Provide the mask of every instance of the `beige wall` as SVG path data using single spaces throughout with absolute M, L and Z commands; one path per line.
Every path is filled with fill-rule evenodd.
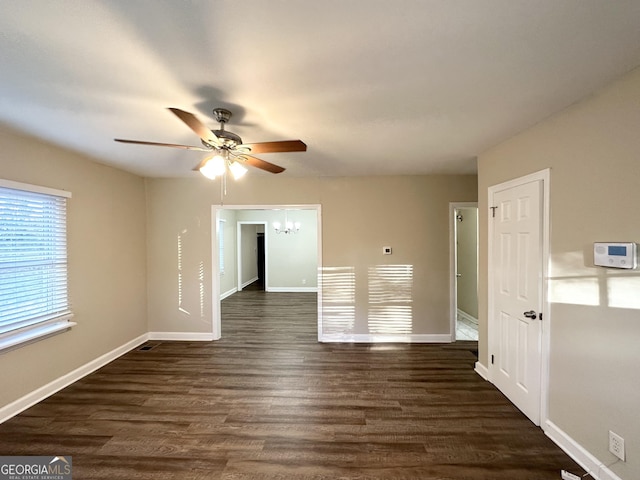
M 342 178 L 292 178 L 262 175 L 258 173 L 229 185 L 225 203 L 231 205 L 286 205 L 321 204 L 322 210 L 323 267 L 345 267 L 353 270 L 354 296 L 352 326 L 341 331 L 345 334 L 372 334 L 371 314 L 380 312 L 386 304 L 373 304 L 369 294 L 372 271 L 386 265 L 411 266 L 408 307 L 409 311 L 405 334 L 449 334 L 449 202 L 475 201 L 477 197 L 476 176 L 433 176 Z M 204 179 L 147 179 L 148 212 L 149 320 L 151 331 L 211 333 L 211 205 L 220 204 L 219 187 Z M 177 233 L 185 230 L 191 234 L 186 262 L 197 270 L 199 263 L 205 265 L 204 292 L 200 310 L 195 304 L 186 315 L 177 308 L 176 251 Z M 183 283 L 186 294 L 197 303 L 198 279 L 195 273 Z M 382 246 L 393 246 L 393 256 L 382 256 Z
M 70 191 L 73 195 L 68 204 L 68 249 L 69 295 L 77 326 L 65 333 L 57 335 L 0 355 L 0 406 L 4 406 L 141 335 L 146 333 L 145 195 L 143 179 L 93 162 L 88 158 L 34 139 L 0 126 L 0 178 Z
M 480 360 L 486 367 L 488 355 L 486 339 L 487 311 L 487 190 L 489 186 L 549 167 L 551 171 L 550 192 L 551 221 L 549 299 L 551 303 L 550 320 L 550 336 L 549 419 L 598 459 L 606 463 L 616 459 L 607 452 L 609 428 L 625 438 L 628 459 L 611 467 L 622 479 L 640 478 L 640 313 L 640 275 L 637 271 L 623 271 L 593 267 L 593 241 L 640 241 L 640 223 L 637 212 L 640 201 L 640 69 L 636 69 L 604 90 L 481 155 L 479 160 L 480 264 L 480 325 L 481 329 Z

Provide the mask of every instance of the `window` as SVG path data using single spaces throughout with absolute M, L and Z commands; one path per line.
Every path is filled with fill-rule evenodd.
M 224 258 L 224 233 L 225 219 L 218 219 L 218 244 L 219 252 L 218 250 L 219 258 L 219 271 L 221 275 L 224 274 L 225 269 Z
M 74 325 L 68 299 L 66 214 L 67 200 L 71 195 L 67 192 L 0 180 L 0 350 L 5 349 L 65 330 Z

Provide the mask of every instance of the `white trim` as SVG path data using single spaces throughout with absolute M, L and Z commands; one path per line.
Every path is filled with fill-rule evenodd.
M 452 338 L 455 339 L 457 320 L 457 288 L 456 275 L 457 253 L 456 243 L 457 239 L 457 223 L 455 217 L 455 210 L 459 208 L 478 208 L 478 202 L 449 202 L 449 253 L 450 275 L 449 279 L 450 283 L 449 287 L 450 293 L 450 329 Z M 476 249 L 479 243 L 478 238 L 476 238 Z
M 238 288 L 234 287 L 233 288 L 225 292 L 220 294 L 220 300 L 223 300 L 228 297 L 236 293 Z
M 548 420 L 549 404 L 550 357 L 551 345 L 550 329 L 552 316 L 548 293 L 549 291 L 549 277 L 551 269 L 550 240 L 551 217 L 550 202 L 551 172 L 549 168 L 537 173 L 544 179 L 542 184 L 543 190 L 542 194 L 543 200 L 542 212 L 544 216 L 542 238 L 542 296 L 541 300 L 542 330 L 541 355 L 542 364 L 541 379 L 541 397 L 540 420 L 542 425 Z
M 106 365 L 112 361 L 139 346 L 148 340 L 148 335 L 144 334 L 107 353 L 39 388 L 0 409 L 0 424 L 17 415 L 28 408 L 45 399 L 89 374 Z
M 396 335 L 384 334 L 329 334 L 322 337 L 319 341 L 327 343 L 452 343 L 452 336 L 449 334 L 400 334 Z
M 249 285 L 259 280 L 257 276 L 241 284 L 241 288 L 235 290 L 238 291 L 242 290 L 245 288 Z
M 44 339 L 51 336 L 63 333 L 77 325 L 77 323 L 67 320 L 74 315 L 69 314 L 64 316 L 63 318 L 41 324 L 32 325 L 17 331 L 10 331 L 0 335 L 0 353 L 40 340 Z
M 317 231 L 317 263 L 318 263 L 316 284 L 317 300 L 317 329 L 318 341 L 321 341 L 323 321 L 323 316 L 322 305 L 323 301 L 322 282 L 322 269 L 323 265 L 322 250 L 322 210 L 320 205 L 316 205 L 316 211 L 317 223 L 316 227 Z
M 318 292 L 318 288 L 316 287 L 270 287 L 268 291 L 271 292 L 288 292 L 292 293 L 305 292 Z
M 488 368 L 479 362 L 476 362 L 475 365 L 474 371 L 483 378 L 483 379 L 488 381 Z
M 212 333 L 204 332 L 148 332 L 148 340 L 178 341 L 211 341 L 215 340 L 215 339 Z
M 476 325 L 478 325 L 478 319 L 474 317 L 466 312 L 460 309 L 457 309 L 457 317 L 460 317 Z
M 623 480 L 612 471 L 565 432 L 548 419 L 544 424 L 544 431 L 547 436 L 594 478 L 597 480 Z
M 214 205 L 211 210 L 212 217 L 211 226 L 211 236 L 212 240 L 211 244 L 212 250 L 211 261 L 212 283 L 212 323 L 211 327 L 213 340 L 217 340 L 221 337 L 220 316 L 220 280 L 219 257 L 219 251 L 218 240 L 219 230 L 220 210 Z M 236 276 L 240 274 L 236 271 Z
M 542 188 L 542 194 L 541 225 L 542 229 L 541 262 L 541 300 L 540 313 L 544 316 L 541 324 L 542 334 L 540 349 L 541 349 L 540 414 L 539 425 L 544 425 L 548 419 L 550 344 L 551 311 L 548 299 L 548 281 L 550 257 L 549 249 L 550 237 L 550 168 L 542 170 L 495 185 L 490 186 L 487 193 L 488 207 L 492 205 L 494 195 L 498 192 L 532 182 L 541 182 Z M 492 265 L 493 258 L 493 230 L 490 222 L 492 217 L 488 214 L 487 221 L 487 232 L 488 248 L 487 255 L 488 267 L 487 271 L 488 291 L 487 341 L 489 358 L 492 351 L 496 350 L 495 339 L 492 335 L 492 320 L 494 316 L 494 303 L 491 289 L 494 281 Z M 494 368 L 489 365 L 488 372 L 488 380 L 493 383 Z
M 0 187 L 37 193 L 61 197 L 70 198 L 72 197 L 72 193 L 68 191 L 61 190 L 42 186 L 12 181 L 10 180 L 0 179 Z

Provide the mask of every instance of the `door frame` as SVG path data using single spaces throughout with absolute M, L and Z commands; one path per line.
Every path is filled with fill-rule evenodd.
M 462 208 L 478 208 L 478 202 L 449 202 L 449 235 L 450 253 L 449 258 L 450 262 L 450 330 L 451 342 L 456 342 L 457 312 L 457 287 L 456 276 L 457 254 L 457 225 L 455 217 L 455 210 Z M 479 239 L 477 234 L 476 243 L 476 248 L 478 248 Z
M 533 182 L 541 182 L 542 189 L 541 224 L 542 231 L 541 240 L 541 267 L 540 272 L 541 312 L 543 316 L 541 320 L 541 340 L 540 405 L 540 425 L 545 431 L 545 426 L 548 419 L 549 363 L 551 314 L 548 294 L 550 255 L 550 169 L 548 168 L 488 187 L 488 207 L 493 206 L 494 195 L 500 191 Z M 495 368 L 491 362 L 491 354 L 497 350 L 497 336 L 499 332 L 495 322 L 495 302 L 493 262 L 493 228 L 491 210 L 489 210 L 487 218 L 488 246 L 488 262 L 487 266 L 488 278 L 488 309 L 487 328 L 488 362 L 488 380 L 494 384 Z
M 276 210 L 293 209 L 316 210 L 317 241 L 317 254 L 318 276 L 317 287 L 318 303 L 317 312 L 318 338 L 320 339 L 322 328 L 322 283 L 321 279 L 322 263 L 322 210 L 320 204 L 278 204 L 274 205 L 211 205 L 211 267 L 212 277 L 211 281 L 212 309 L 212 340 L 219 340 L 221 337 L 221 309 L 219 272 L 218 240 L 220 212 L 223 210 Z M 265 232 L 265 250 L 266 248 L 267 237 L 268 227 Z
M 268 290 L 268 256 L 268 237 L 267 233 L 268 225 L 268 221 L 237 221 L 236 248 L 237 272 L 237 291 L 241 291 L 244 287 L 241 277 L 242 267 L 241 242 L 242 236 L 242 225 L 263 225 L 265 230 L 264 241 L 265 256 L 264 289 L 266 293 Z

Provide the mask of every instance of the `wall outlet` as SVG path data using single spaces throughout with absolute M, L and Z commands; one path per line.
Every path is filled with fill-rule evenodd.
M 562 470 L 561 472 L 561 476 L 562 480 L 581 480 L 581 477 L 580 477 L 565 470 Z
M 621 460 L 625 462 L 625 456 L 624 439 L 616 433 L 609 431 L 609 451 Z

